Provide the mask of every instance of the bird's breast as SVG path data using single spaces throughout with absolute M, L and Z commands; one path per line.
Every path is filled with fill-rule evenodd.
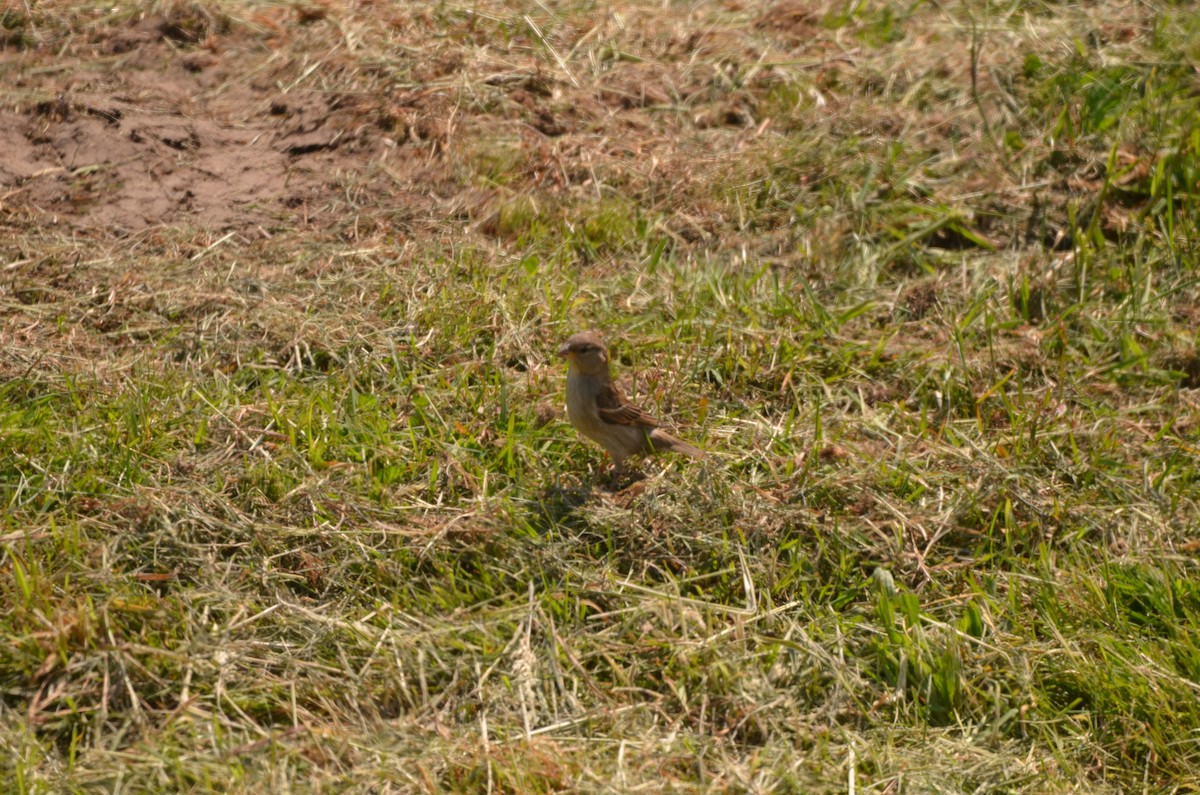
M 593 432 L 599 427 L 601 423 L 595 397 L 598 391 L 598 386 L 589 383 L 586 377 L 582 376 L 568 377 L 568 385 L 566 393 L 568 418 L 575 427 L 585 433 Z

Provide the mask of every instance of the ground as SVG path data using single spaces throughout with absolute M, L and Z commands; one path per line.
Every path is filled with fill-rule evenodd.
M 1188 4 L 1011 2 L 554 2 L 32 3 L 0 2 L 0 739 L 0 775 L 21 792 L 549 792 L 1195 792 L 1200 790 L 1200 568 L 1197 224 L 1200 24 Z M 559 342 L 585 327 L 604 330 L 629 394 L 709 455 L 642 460 L 642 478 L 610 487 L 604 457 L 564 422 Z

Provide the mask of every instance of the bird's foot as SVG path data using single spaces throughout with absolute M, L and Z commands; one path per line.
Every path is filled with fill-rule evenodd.
M 645 474 L 636 470 L 630 470 L 622 468 L 618 469 L 614 467 L 609 480 L 608 490 L 612 492 L 619 492 L 640 481 L 646 478 Z

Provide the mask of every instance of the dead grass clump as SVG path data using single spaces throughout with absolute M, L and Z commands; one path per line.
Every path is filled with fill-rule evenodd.
M 1181 387 L 1188 389 L 1200 388 L 1200 353 L 1193 349 L 1177 347 L 1163 351 L 1158 355 L 1156 364 L 1163 369 L 1171 372 L 1178 380 Z

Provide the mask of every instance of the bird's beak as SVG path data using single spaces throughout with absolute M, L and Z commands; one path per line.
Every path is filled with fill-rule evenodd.
M 570 352 L 570 346 L 568 343 L 564 343 L 557 349 L 557 355 L 561 357 L 565 357 L 569 356 Z

